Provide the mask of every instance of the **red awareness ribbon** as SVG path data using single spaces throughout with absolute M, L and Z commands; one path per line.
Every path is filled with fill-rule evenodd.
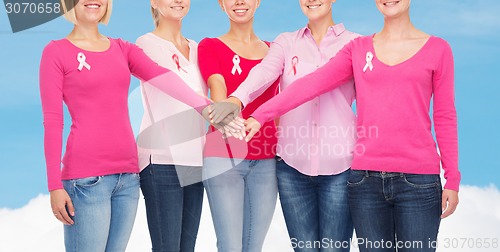
M 290 72 L 293 71 L 294 77 L 297 73 L 297 67 L 299 60 L 300 59 L 296 56 L 295 55 L 292 59 L 292 70 L 291 68 Z
M 179 73 L 181 69 L 183 71 L 186 73 L 188 72 L 180 66 L 179 58 L 177 54 L 173 54 L 172 56 L 172 60 L 174 61 L 177 66 Z

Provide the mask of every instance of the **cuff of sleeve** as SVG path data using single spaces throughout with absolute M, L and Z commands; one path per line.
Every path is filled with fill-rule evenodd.
M 63 189 L 64 188 L 62 182 L 63 181 L 61 181 L 57 182 L 49 183 L 48 188 L 49 192 L 52 191 L 60 189 Z
M 194 109 L 201 115 L 203 115 L 203 110 L 208 106 L 211 104 L 213 104 L 207 99 L 205 99 L 206 103 L 205 105 L 199 106 L 195 108 Z
M 458 192 L 459 190 L 459 188 L 461 177 L 460 173 L 457 171 L 455 174 L 451 175 L 445 176 L 446 180 L 446 183 L 444 187 L 446 189 L 453 190 Z
M 241 94 L 236 91 L 230 95 L 230 97 L 234 97 L 238 99 L 239 101 L 240 99 L 242 109 L 248 105 L 249 101 L 249 99 L 242 98 L 245 97 L 245 96 Z
M 261 126 L 268 121 L 266 117 L 264 115 L 256 113 L 252 114 L 251 117 L 252 117 L 256 120 L 261 124 Z

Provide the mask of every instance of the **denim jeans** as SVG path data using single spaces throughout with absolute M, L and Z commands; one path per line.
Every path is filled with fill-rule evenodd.
M 217 239 L 218 252 L 260 252 L 272 220 L 277 199 L 276 163 L 274 159 L 252 160 L 235 160 L 236 166 L 230 169 L 225 168 L 228 158 L 206 157 L 204 161 L 203 175 Z M 225 172 L 219 173 L 222 168 Z
M 200 182 L 184 187 L 180 187 L 175 165 L 149 164 L 140 174 L 140 179 L 141 189 L 145 200 L 148 226 L 152 245 L 152 252 L 193 252 L 194 250 L 200 222 L 204 191 L 203 184 Z M 182 169 L 181 165 L 176 168 Z
M 295 252 L 303 252 L 350 251 L 350 240 L 353 234 L 353 225 L 349 209 L 347 187 L 347 181 L 349 177 L 349 170 L 337 175 L 319 176 L 310 176 L 302 174 L 295 169 L 284 162 L 281 158 L 277 158 L 277 172 L 279 195 L 281 204 L 290 239 L 291 244 Z
M 136 215 L 139 196 L 139 175 L 134 173 L 127 173 L 68 180 L 63 180 L 63 185 L 70 197 L 75 208 L 74 225 L 64 225 L 64 229 L 65 247 L 67 252 L 120 252 L 125 251 L 132 229 Z
M 439 175 L 428 175 L 364 171 L 353 170 L 348 181 L 349 201 L 355 229 L 357 234 L 359 247 L 361 252 L 370 251 L 397 251 L 401 252 L 412 251 L 435 251 L 438 231 L 440 223 L 442 193 L 442 189 Z

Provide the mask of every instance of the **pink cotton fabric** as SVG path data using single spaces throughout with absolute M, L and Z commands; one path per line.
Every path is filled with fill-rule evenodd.
M 373 36 L 363 36 L 352 41 L 327 63 L 316 71 L 296 81 L 276 97 L 270 100 L 254 112 L 252 116 L 262 123 L 276 117 L 321 94 L 336 88 L 354 76 L 357 100 L 357 119 L 358 138 L 351 169 L 422 174 L 439 174 L 441 164 L 446 180 L 445 188 L 459 191 L 460 175 L 458 168 L 458 152 L 457 119 L 454 101 L 454 65 L 452 52 L 448 43 L 440 38 L 431 36 L 423 47 L 411 58 L 394 66 L 389 66 L 378 60 L 373 45 Z M 429 115 L 431 98 L 433 102 L 433 119 L 436 138 L 440 153 L 438 153 L 431 129 L 431 119 Z M 368 53 L 374 56 L 369 60 Z
M 175 74 L 153 62 L 140 48 L 122 39 L 110 39 L 110 48 L 102 52 L 93 52 L 80 49 L 66 39 L 51 41 L 44 49 L 40 65 L 40 88 L 45 131 L 45 152 L 49 190 L 62 189 L 62 180 L 122 173 L 139 173 L 136 145 L 128 114 L 128 96 L 131 74 L 199 110 L 210 102 L 192 90 Z M 61 168 L 63 117 L 63 102 L 67 105 L 72 121 L 71 127 Z M 90 70 L 84 65 L 79 69 L 83 62 L 89 65 Z M 83 54 L 85 59 L 80 58 L 79 54 Z
M 340 174 L 351 167 L 353 151 L 356 139 L 355 115 L 352 110 L 351 105 L 355 98 L 354 82 L 350 78 L 341 87 L 316 97 L 281 116 L 279 120 L 277 153 L 286 163 L 302 173 L 311 176 Z M 359 35 L 345 29 L 344 24 L 337 24 L 329 28 L 320 45 L 316 44 L 309 28 L 305 27 L 297 31 L 280 34 L 273 42 L 268 53 L 261 63 L 252 69 L 248 77 L 231 96 L 237 97 L 245 106 L 259 96 L 279 77 L 280 89 L 285 90 L 296 80 L 314 71 L 323 65 L 350 41 Z M 309 82 L 303 85 L 308 86 Z

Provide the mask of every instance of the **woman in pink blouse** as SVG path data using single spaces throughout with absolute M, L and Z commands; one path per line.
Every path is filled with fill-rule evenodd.
M 73 31 L 64 39 L 51 41 L 44 49 L 40 65 L 40 89 L 45 132 L 44 136 L 46 164 L 52 211 L 55 217 L 64 224 L 64 235 L 66 251 L 125 251 L 135 218 L 139 193 L 139 172 L 137 150 L 128 114 L 127 102 L 131 74 L 200 111 L 209 103 L 207 99 L 193 91 L 174 73 L 157 65 L 136 46 L 123 40 L 110 38 L 101 34 L 98 29 L 98 23 L 107 23 L 110 17 L 112 4 L 112 0 L 84 1 L 69 0 L 62 1 L 65 18 L 74 23 Z M 67 105 L 72 121 L 71 129 L 67 142 L 61 170 L 61 163 L 63 120 L 63 102 Z
M 384 17 L 384 27 L 379 33 L 355 39 L 342 49 L 335 57 L 316 71 L 296 81 L 280 94 L 257 109 L 247 122 L 248 140 L 260 128 L 260 124 L 279 116 L 320 94 L 333 90 L 354 76 L 357 101 L 357 123 L 358 137 L 348 184 L 349 202 L 354 225 L 361 251 L 374 251 L 376 244 L 384 244 L 375 251 L 421 251 L 435 251 L 440 220 L 452 214 L 457 207 L 459 186 L 457 121 L 454 103 L 454 65 L 451 49 L 446 41 L 416 29 L 410 21 L 410 0 L 389 1 L 385 0 L 376 0 L 376 6 Z M 431 131 L 430 102 L 433 96 L 433 118 L 439 154 Z M 443 191 L 440 179 L 440 165 L 443 169 L 446 182 Z

